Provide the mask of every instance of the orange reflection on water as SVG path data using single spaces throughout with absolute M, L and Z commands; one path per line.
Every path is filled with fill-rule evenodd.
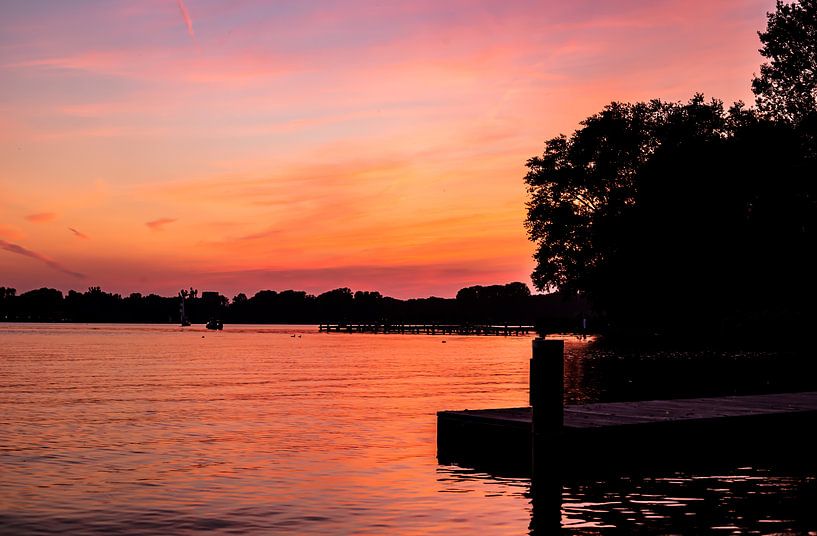
M 0 364 L 0 396 L 2 401 L 4 485 L 0 489 L 0 508 L 12 529 L 41 528 L 81 533 L 91 527 L 137 532 L 230 527 L 243 530 L 343 533 L 428 533 L 491 527 L 500 533 L 523 533 L 531 518 L 524 489 L 479 479 L 466 480 L 442 478 L 436 462 L 435 411 L 447 408 L 525 405 L 530 339 L 526 338 L 320 334 L 312 327 L 230 327 L 221 333 L 170 326 L 1 325 L 2 357 Z M 155 525 L 139 525 L 145 518 Z

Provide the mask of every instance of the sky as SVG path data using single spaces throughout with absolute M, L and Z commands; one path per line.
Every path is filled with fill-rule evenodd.
M 181 287 L 220 291 L 226 295 L 292 288 L 317 293 L 343 286 L 398 297 L 454 296 L 460 287 L 531 280 L 533 246 L 525 234 L 525 161 L 543 150 L 545 140 L 578 129 L 580 121 L 612 101 L 687 100 L 697 91 L 726 101 L 753 101 L 749 82 L 761 63 L 758 35 L 775 0 L 539 0 L 419 0 L 407 1 L 163 0 L 0 0 L 0 285 L 24 291 L 45 286 L 66 290 L 100 286 L 106 291 L 175 294 Z

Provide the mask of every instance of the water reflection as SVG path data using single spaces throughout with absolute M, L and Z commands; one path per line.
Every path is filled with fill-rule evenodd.
M 701 534 L 719 531 L 744 534 L 814 534 L 817 527 L 814 505 L 817 498 L 817 481 L 814 474 L 789 474 L 766 468 L 741 467 L 717 474 L 673 473 L 660 476 L 623 476 L 613 479 L 565 482 L 562 507 L 562 522 L 566 533 L 573 534 L 595 534 L 598 528 L 616 529 L 604 533 L 637 534 Z
M 635 469 L 631 462 L 611 467 L 560 455 L 552 449 L 544 454 L 551 456 L 550 467 L 538 474 L 524 492 L 531 517 L 528 533 L 539 536 L 558 532 L 575 535 L 614 534 L 817 534 L 817 462 L 804 443 L 811 440 L 798 433 L 796 438 L 760 438 L 727 453 L 716 444 L 711 445 L 711 458 L 686 457 L 683 448 L 668 456 L 660 438 L 655 438 L 656 456 L 650 456 L 650 465 Z M 649 352 L 625 354 L 567 340 L 565 360 L 565 399 L 569 403 L 755 393 L 817 389 L 812 363 L 794 356 L 754 353 Z M 506 480 L 501 477 L 459 468 L 448 473 L 458 479 Z M 502 474 L 516 474 L 509 464 L 508 470 L 492 468 Z M 754 465 L 735 466 L 748 460 L 755 460 Z M 607 452 L 603 444 L 597 446 L 601 453 Z M 518 486 L 525 480 L 512 480 Z
M 474 481 L 471 491 L 440 492 L 435 455 L 435 412 L 444 407 L 521 405 L 527 400 L 526 378 L 529 338 L 481 338 L 424 336 L 317 334 L 317 327 L 275 326 L 243 326 L 215 333 L 172 326 L 108 325 L 0 325 L 0 534 L 168 534 L 198 532 L 267 534 L 306 534 L 463 533 L 520 534 L 529 522 L 524 493 L 511 491 L 504 481 Z
M 565 348 L 565 398 L 567 403 L 584 403 L 603 401 L 643 400 L 776 392 L 817 390 L 817 361 L 811 356 L 765 352 L 685 351 L 648 351 L 612 349 L 594 343 L 586 344 L 568 338 Z
M 691 533 L 708 530 L 804 534 L 817 528 L 811 508 L 815 501 L 815 471 L 761 466 L 628 474 L 567 476 L 553 498 L 534 505 L 528 478 L 498 476 L 472 469 L 437 465 L 435 411 L 446 409 L 513 407 L 527 404 L 530 340 L 523 337 L 470 338 L 421 336 L 317 334 L 315 327 L 241 326 L 216 333 L 173 326 L 0 325 L 0 534 L 286 533 L 303 534 L 525 534 L 531 526 L 545 534 L 555 533 L 554 519 L 573 534 Z M 656 381 L 620 357 L 577 341 L 567 341 L 567 398 L 588 401 L 636 394 L 680 392 L 688 385 L 663 376 Z M 751 380 L 751 388 L 769 387 L 763 380 Z M 696 360 L 696 356 L 672 355 L 671 360 Z M 732 362 L 750 357 L 726 358 L 725 372 Z M 648 362 L 658 358 L 645 355 L 634 360 Z M 699 384 L 715 384 L 701 376 Z
M 507 477 L 495 475 L 470 468 L 453 465 L 440 465 L 437 469 L 437 481 L 441 487 L 437 490 L 441 493 L 474 493 L 477 488 L 486 496 L 491 496 L 523 494 L 527 494 L 530 487 L 530 479 L 522 477 Z
M 531 517 L 529 534 L 537 536 L 558 533 L 576 535 L 615 534 L 705 534 L 714 533 L 735 534 L 817 534 L 817 475 L 812 468 L 732 467 L 715 473 L 669 472 L 656 475 L 631 474 L 609 475 L 594 479 L 566 477 L 560 486 L 561 494 L 542 500 L 533 496 L 529 479 L 501 477 L 466 468 L 442 465 L 438 470 L 441 493 L 475 493 L 478 489 L 484 497 L 512 494 L 522 495 L 527 499 L 526 509 Z

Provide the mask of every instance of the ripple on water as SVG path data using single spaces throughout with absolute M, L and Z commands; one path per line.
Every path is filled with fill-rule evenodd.
M 523 534 L 541 513 L 531 506 L 529 481 L 436 464 L 435 412 L 442 409 L 525 406 L 530 339 L 522 337 L 445 337 L 423 336 L 318 334 L 312 326 L 230 326 L 221 334 L 172 326 L 120 325 L 0 325 L 0 532 L 9 534 L 282 533 L 314 534 L 365 533 L 466 534 Z M 727 530 L 766 533 L 803 533 L 816 529 L 814 473 L 789 474 L 744 466 L 714 473 L 625 476 L 565 481 L 562 505 L 555 505 L 569 534 L 595 534 L 615 527 L 623 533 L 688 533 Z M 571 401 L 584 401 L 620 395 L 616 376 L 637 382 L 637 372 L 617 369 L 626 359 L 598 353 L 586 344 L 567 341 L 566 390 Z

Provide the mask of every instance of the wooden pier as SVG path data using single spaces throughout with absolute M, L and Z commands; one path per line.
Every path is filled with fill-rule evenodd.
M 531 360 L 531 407 L 438 412 L 438 458 L 441 463 L 465 465 L 496 472 L 529 473 L 532 467 L 547 472 L 607 468 L 620 465 L 641 466 L 710 462 L 736 461 L 743 455 L 765 455 L 779 459 L 806 452 L 812 458 L 813 442 L 811 435 L 817 420 L 817 392 L 806 392 L 574 405 L 562 406 L 562 342 L 537 339 L 534 343 L 534 356 Z
M 367 323 L 349 324 L 345 323 L 331 324 L 319 324 L 319 332 L 354 333 L 414 334 L 439 335 L 483 335 L 506 336 L 517 336 L 528 335 L 534 331 L 534 327 L 526 325 L 484 325 L 462 324 L 402 324 L 380 323 Z

